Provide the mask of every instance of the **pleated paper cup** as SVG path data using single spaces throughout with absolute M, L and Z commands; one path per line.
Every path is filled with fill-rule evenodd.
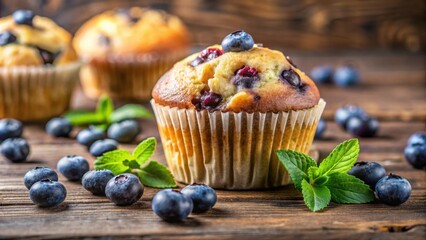
M 275 151 L 279 149 L 289 149 L 301 152 L 308 153 L 313 140 L 317 124 L 326 104 L 324 100 L 320 99 L 319 104 L 309 109 L 303 110 L 273 113 L 222 112 L 218 111 L 210 112 L 205 110 L 201 111 L 190 109 L 182 109 L 163 106 L 151 100 L 156 117 L 161 138 L 168 165 L 176 180 L 183 183 L 203 183 L 215 188 L 230 189 L 258 189 L 282 186 L 290 183 L 289 175 L 276 156 Z
M 73 90 L 78 80 L 78 75 L 80 63 L 77 62 L 69 64 L 56 66 L 45 65 L 47 66 L 27 66 L 5 67 L 0 67 L 0 118 L 13 118 L 25 121 L 30 121 L 45 120 L 61 114 L 68 109 Z
M 121 100 L 141 100 L 146 101 L 150 99 L 152 91 L 158 79 L 175 64 L 179 60 L 188 53 L 185 51 L 179 51 L 177 52 L 163 55 L 157 54 L 145 54 L 136 56 L 116 57 L 110 56 L 105 59 L 85 59 L 86 64 L 82 69 L 80 76 L 84 92 L 88 97 L 96 99 L 104 94 L 114 99 Z

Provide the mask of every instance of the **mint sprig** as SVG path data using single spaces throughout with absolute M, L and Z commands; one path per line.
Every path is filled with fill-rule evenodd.
M 277 156 L 288 172 L 294 184 L 295 188 L 302 192 L 305 203 L 310 210 L 315 212 L 325 208 L 332 201 L 338 203 L 366 203 L 374 200 L 374 192 L 363 181 L 353 176 L 347 174 L 358 158 L 359 152 L 359 144 L 358 139 L 350 139 L 338 145 L 323 161 L 318 167 L 316 163 L 312 158 L 302 153 L 289 150 L 277 150 Z
M 127 104 L 121 107 L 114 110 L 114 106 L 113 102 L 108 96 L 103 96 L 99 98 L 95 112 L 84 110 L 76 110 L 65 113 L 63 117 L 67 119 L 71 124 L 76 126 L 89 125 L 93 125 L 103 130 L 106 130 L 110 124 L 128 119 L 143 118 L 152 118 L 152 113 L 144 107 L 140 105 L 134 104 Z
M 132 154 L 125 150 L 116 150 L 105 153 L 103 156 L 97 158 L 94 164 L 96 170 L 107 169 L 111 170 L 116 175 L 123 173 L 132 173 L 139 177 L 140 180 L 145 186 L 157 188 L 163 188 L 176 187 L 176 183 L 172 174 L 165 166 L 158 162 L 150 159 L 152 156 L 156 148 L 156 138 L 148 138 L 140 143 L 134 150 Z

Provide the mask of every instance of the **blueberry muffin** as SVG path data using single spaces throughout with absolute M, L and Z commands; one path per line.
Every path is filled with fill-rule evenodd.
M 162 11 L 142 8 L 134 7 L 129 9 L 120 9 L 104 12 L 87 21 L 76 33 L 73 43 L 76 50 L 81 59 L 88 64 L 81 70 L 81 78 L 85 93 L 90 97 L 96 98 L 105 93 L 115 99 L 134 99 L 145 100 L 150 99 L 152 89 L 159 77 L 172 67 L 175 62 L 187 54 L 189 47 L 189 38 L 184 24 L 176 17 Z
M 68 108 L 72 91 L 78 78 L 79 63 L 71 43 L 71 34 L 56 24 L 50 19 L 36 15 L 32 12 L 27 10 L 18 10 L 11 15 L 0 19 L 0 93 L 0 118 L 8 117 L 24 120 L 43 120 L 62 113 Z
M 157 82 L 152 94 L 154 98 L 151 102 L 155 112 L 163 146 L 169 167 L 177 180 L 186 183 L 204 183 L 216 188 L 235 189 L 255 189 L 281 186 L 289 183 L 289 176 L 275 155 L 275 149 L 290 149 L 307 153 L 312 143 L 316 127 L 325 105 L 314 82 L 303 72 L 296 67 L 289 58 L 282 53 L 255 44 L 251 36 L 243 31 L 237 31 L 225 37 L 221 45 L 214 45 L 179 62 Z

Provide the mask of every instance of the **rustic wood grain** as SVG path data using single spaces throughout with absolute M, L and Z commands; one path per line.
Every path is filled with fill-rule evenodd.
M 311 50 L 316 51 L 345 48 L 360 49 L 382 48 L 387 49 L 403 49 L 415 52 L 424 50 L 426 45 L 426 2 L 422 0 L 412 0 L 408 1 L 398 0 L 353 0 L 349 1 L 331 0 L 314 1 L 306 0 L 301 1 L 281 0 L 256 1 L 220 0 L 216 1 L 202 0 L 175 0 L 171 1 L 161 0 L 123 0 L 119 1 L 109 0 L 75 0 L 71 1 L 55 0 L 1 0 L 0 5 L 0 15 L 6 15 L 19 8 L 29 8 L 42 15 L 51 17 L 63 26 L 73 32 L 86 20 L 97 13 L 113 8 L 135 6 L 147 6 L 166 10 L 181 17 L 188 26 L 195 44 L 206 45 L 218 42 L 227 34 L 237 29 L 245 29 L 255 36 L 256 41 L 269 45 Z

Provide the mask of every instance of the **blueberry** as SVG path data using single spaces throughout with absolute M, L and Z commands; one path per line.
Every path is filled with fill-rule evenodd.
M 77 134 L 77 142 L 85 146 L 89 147 L 96 141 L 102 139 L 104 139 L 104 132 L 100 129 L 94 127 L 90 127 L 86 129 L 84 129 Z
M 13 43 L 17 41 L 17 39 L 15 35 L 9 31 L 5 31 L 5 32 L 0 33 L 0 46 L 3 46 L 8 44 Z
M 30 199 L 37 205 L 41 207 L 50 207 L 58 205 L 64 201 L 67 195 L 67 191 L 65 187 L 62 183 L 48 179 L 43 179 L 35 183 L 34 183 L 30 189 L 29 194 Z
M 30 148 L 26 140 L 22 138 L 10 138 L 3 141 L 3 142 L 0 146 L 0 151 L 5 158 L 12 162 L 17 163 L 18 163 L 26 161 L 30 152 Z
M 15 23 L 20 24 L 31 26 L 33 26 L 33 19 L 35 16 L 35 15 L 32 11 L 28 10 L 17 10 L 12 14 L 13 20 L 14 18 Z
M 134 120 L 124 120 L 124 121 L 117 123 L 111 124 L 111 125 L 108 130 L 108 137 L 109 137 L 118 141 L 119 142 L 125 143 L 132 142 L 140 132 L 140 130 L 138 122 Z
M 215 204 L 217 200 L 217 196 L 215 190 L 212 188 L 204 184 L 196 184 L 194 183 L 183 188 L 181 191 L 182 194 L 188 197 L 192 200 L 193 204 L 193 208 L 192 212 L 197 213 L 205 212 L 211 209 Z
M 1 142 L 8 138 L 18 138 L 22 136 L 23 130 L 23 126 L 21 122 L 17 120 L 13 119 L 1 119 L 0 122 L 0 142 Z
M 409 199 L 411 192 L 411 186 L 407 179 L 391 173 L 387 176 L 384 177 L 378 181 L 375 188 L 376 194 L 379 200 L 380 200 L 386 204 L 395 206 L 403 203 Z
M 321 118 L 318 123 L 315 134 L 314 138 L 316 139 L 320 139 L 322 138 L 324 133 L 326 129 L 326 122 L 325 120 Z
M 120 174 L 110 179 L 107 184 L 105 189 L 105 193 L 108 199 L 117 205 L 122 206 L 130 205 L 138 201 L 142 196 L 144 191 L 144 187 L 137 177 L 132 174 Z
M 103 140 L 98 140 L 91 145 L 89 150 L 92 155 L 96 157 L 102 156 L 105 153 L 111 151 L 116 150 L 118 146 L 118 142 L 112 139 L 101 139 Z
M 114 174 L 109 170 L 103 170 L 95 171 L 97 170 L 93 170 L 86 173 L 85 173 L 82 179 L 82 184 L 85 189 L 95 195 L 105 195 L 105 190 L 106 186 L 110 179 L 114 178 Z
M 55 137 L 68 137 L 71 132 L 73 128 L 73 127 L 70 122 L 66 119 L 62 118 L 54 118 L 50 120 L 49 120 L 45 127 L 46 131 L 46 132 Z
M 253 68 L 247 66 L 243 66 L 243 67 L 237 70 L 235 75 L 231 80 L 231 81 L 235 86 L 250 89 L 254 87 L 256 83 L 260 82 L 260 77 L 257 70 Z
M 418 132 L 413 134 L 409 137 L 409 138 L 407 142 L 407 146 L 411 146 L 410 145 L 414 146 L 422 145 L 426 145 L 426 132 Z
M 349 118 L 347 124 L 347 130 L 351 135 L 359 137 L 372 137 L 376 135 L 379 130 L 379 123 L 377 119 L 366 116 L 356 116 Z
M 191 213 L 193 209 L 193 204 L 192 199 L 177 190 L 171 189 L 165 189 L 160 191 L 153 197 L 152 204 L 152 208 L 155 214 L 164 220 L 170 222 L 174 222 L 181 221 L 187 217 Z
M 341 127 L 346 130 L 346 127 L 348 119 L 353 116 L 362 116 L 366 115 L 363 109 L 357 106 L 351 105 L 346 105 L 336 110 L 336 114 L 335 112 L 335 120 L 337 124 Z
M 199 55 L 190 63 L 188 64 L 191 65 L 193 67 L 197 66 L 203 63 L 207 62 L 220 56 L 223 54 L 223 50 L 216 48 L 207 48 L 199 53 Z
M 290 70 L 283 70 L 280 76 L 280 77 L 281 80 L 285 80 L 287 82 L 291 85 L 295 87 L 301 87 L 302 85 L 302 83 L 299 75 L 292 69 L 288 69 Z
M 53 63 L 57 57 L 60 53 L 60 51 L 58 52 L 51 52 L 45 49 L 39 48 L 38 49 L 39 53 L 41 57 L 43 60 L 44 64 L 53 64 Z
M 201 97 L 201 108 L 209 110 L 215 109 L 222 101 L 222 96 L 219 94 L 218 94 L 211 92 L 205 92 Z
M 28 190 L 29 189 L 30 189 L 33 184 L 43 179 L 48 179 L 52 181 L 58 181 L 58 177 L 57 173 L 53 170 L 49 168 L 45 167 L 36 167 L 27 172 L 24 177 L 24 183 Z
M 348 174 L 352 175 L 358 178 L 364 182 L 365 184 L 369 185 L 372 190 L 374 191 L 377 182 L 386 175 L 386 171 L 384 167 L 379 164 L 375 162 L 357 162 L 348 172 Z
M 317 83 L 330 83 L 332 79 L 333 71 L 333 69 L 329 66 L 318 66 L 313 68 L 310 74 L 311 78 Z
M 426 144 L 422 144 L 424 145 L 410 145 L 406 146 L 404 150 L 404 154 L 406 159 L 414 168 L 421 169 L 426 168 Z
M 349 66 L 345 66 L 338 68 L 334 73 L 333 77 L 335 84 L 342 87 L 346 87 L 356 85 L 359 83 L 359 75 L 357 70 Z
M 238 52 L 250 50 L 253 46 L 254 45 L 254 41 L 251 35 L 241 30 L 240 31 L 236 31 L 226 36 L 223 40 L 221 45 L 224 52 Z
M 88 161 L 84 158 L 80 156 L 76 156 L 74 155 L 72 156 L 66 156 L 60 159 L 57 164 L 57 168 L 60 173 L 69 180 L 72 181 L 77 181 L 81 179 L 85 173 L 89 171 L 89 165 Z

